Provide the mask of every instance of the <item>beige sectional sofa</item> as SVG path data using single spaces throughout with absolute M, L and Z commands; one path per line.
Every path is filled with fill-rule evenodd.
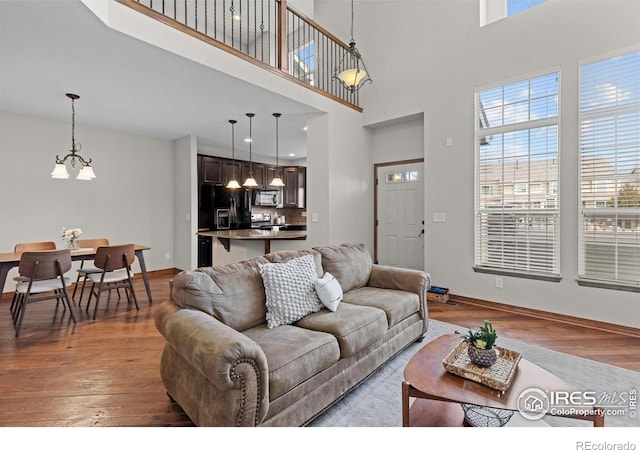
M 171 299 L 158 306 L 154 322 L 166 341 L 161 360 L 161 376 L 169 396 L 179 404 L 197 426 L 298 426 L 307 424 L 404 348 L 422 337 L 428 326 L 426 295 L 430 282 L 428 274 L 418 271 L 373 265 L 366 246 L 345 244 L 298 251 L 278 252 L 234 264 L 181 272 L 171 281 Z M 267 310 L 261 264 L 285 264 L 306 255 L 312 255 L 318 277 L 329 271 L 337 280 L 345 293 L 335 313 L 323 308 L 292 323 L 269 328 L 266 318 Z

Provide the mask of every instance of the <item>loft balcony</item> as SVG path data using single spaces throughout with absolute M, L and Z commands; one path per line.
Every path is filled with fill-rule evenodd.
M 336 79 L 334 71 L 349 46 L 313 21 L 287 4 L 287 0 L 116 0 L 122 4 L 191 36 L 225 51 L 327 97 L 360 111 L 358 91 L 351 91 Z

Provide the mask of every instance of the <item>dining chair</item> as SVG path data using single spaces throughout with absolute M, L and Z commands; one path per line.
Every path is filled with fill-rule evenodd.
M 26 251 L 38 251 L 55 250 L 56 246 L 55 242 L 51 241 L 43 241 L 39 242 L 27 242 L 17 243 L 14 248 L 14 253 L 22 253 Z M 10 307 L 10 310 L 13 314 L 17 299 L 17 294 L 15 291 L 14 293 Z M 17 282 L 22 281 L 28 281 L 27 277 L 17 276 L 12 279 Z
M 92 273 L 99 273 L 103 272 L 93 264 L 87 267 L 84 267 L 85 260 L 81 260 L 81 264 L 79 269 L 77 269 L 77 276 L 72 295 L 72 298 L 75 300 L 77 289 L 82 278 L 82 286 L 78 306 L 81 306 L 87 280 L 88 280 L 88 275 Z M 78 240 L 78 244 L 79 248 L 92 248 L 96 251 L 99 246 L 109 246 L 110 244 L 108 238 L 97 238 L 95 239 L 86 239 Z
M 99 302 L 102 292 L 120 288 L 124 288 L 129 303 L 133 299 L 136 309 L 139 310 L 139 308 L 133 286 L 133 273 L 131 269 L 131 265 L 135 259 L 134 244 L 102 246 L 97 249 L 94 261 L 94 265 L 102 271 L 99 273 L 94 273 L 87 275 L 92 282 L 90 293 L 85 310 L 88 312 L 92 297 L 95 297 L 95 305 L 94 309 L 93 320 L 96 319 Z
M 68 307 L 72 319 L 75 324 L 76 320 L 66 288 L 71 279 L 63 275 L 73 267 L 69 249 L 43 251 L 23 252 L 20 259 L 18 270 L 21 277 L 26 279 L 17 282 L 15 291 L 17 295 L 17 300 L 14 315 L 14 323 L 16 330 L 15 337 L 19 336 L 28 304 L 51 299 L 62 300 L 63 306 Z
M 55 250 L 56 246 L 55 242 L 51 241 L 44 241 L 40 242 L 29 242 L 17 243 L 14 248 L 14 253 L 22 253 L 26 251 L 38 251 Z

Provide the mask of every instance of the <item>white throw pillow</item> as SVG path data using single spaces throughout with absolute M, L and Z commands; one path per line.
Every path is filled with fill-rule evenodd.
M 322 304 L 328 309 L 334 313 L 343 297 L 343 291 L 338 281 L 332 274 L 325 272 L 323 277 L 315 280 L 315 289 Z
M 265 288 L 267 312 L 266 317 L 268 329 L 281 325 L 290 324 L 313 312 L 319 311 L 322 307 L 314 288 L 314 283 L 317 278 L 316 268 L 313 255 L 306 255 L 289 261 L 285 263 L 269 263 L 259 266 Z

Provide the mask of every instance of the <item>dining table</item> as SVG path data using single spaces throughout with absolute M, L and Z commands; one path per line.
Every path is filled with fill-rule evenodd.
M 11 253 L 0 253 L 0 293 L 4 291 L 4 288 L 9 271 L 13 268 L 19 266 L 21 253 L 9 252 Z M 134 244 L 134 251 L 139 263 L 149 303 L 152 304 L 152 298 L 151 291 L 146 269 L 143 252 L 151 248 L 141 244 Z M 96 248 L 78 248 L 80 249 L 70 251 L 72 261 L 93 260 L 96 254 Z

